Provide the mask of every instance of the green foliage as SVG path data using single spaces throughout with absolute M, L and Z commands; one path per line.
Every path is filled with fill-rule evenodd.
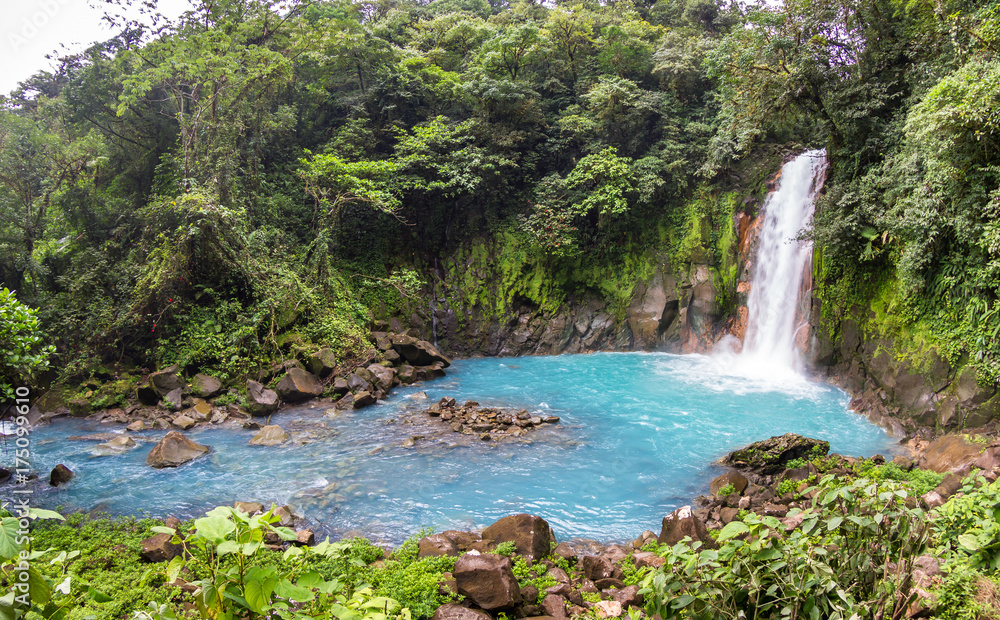
M 545 565 L 538 563 L 529 566 L 527 560 L 521 556 L 517 556 L 513 559 L 512 568 L 513 572 L 518 581 L 518 586 L 522 588 L 528 586 L 533 586 L 537 588 L 538 594 L 538 599 L 533 603 L 529 602 L 529 604 L 540 604 L 546 595 L 546 589 L 559 584 L 556 580 L 548 574 L 548 569 Z
M 736 487 L 732 484 L 728 484 L 719 489 L 717 493 L 718 497 L 725 497 L 736 493 Z
M 39 524 L 33 532 L 33 545 L 37 548 L 49 548 L 57 554 L 67 553 L 68 573 L 79 588 L 91 583 L 96 592 L 83 597 L 69 615 L 69 619 L 97 618 L 101 620 L 130 616 L 144 608 L 147 601 L 157 600 L 166 601 L 178 595 L 179 589 L 165 585 L 163 578 L 142 580 L 149 566 L 141 560 L 142 540 L 152 535 L 151 529 L 158 522 L 148 519 L 120 518 L 116 519 L 89 517 L 80 512 L 68 516 L 64 522 L 51 521 Z M 62 566 L 39 562 L 35 564 L 48 578 L 61 579 L 66 573 Z
M 48 358 L 56 350 L 53 344 L 43 344 L 43 337 L 37 316 L 37 311 L 19 302 L 14 293 L 6 288 L 0 288 L 0 402 L 13 401 L 17 387 L 28 387 L 37 372 L 48 369 Z
M 647 576 L 643 583 L 647 613 L 659 613 L 664 618 L 705 618 L 772 617 L 792 615 L 847 618 L 882 605 L 891 610 L 903 581 L 886 567 L 921 554 L 927 542 L 927 529 L 922 511 L 905 507 L 906 493 L 891 482 L 881 486 L 862 479 L 841 487 L 831 475 L 821 480 L 812 506 L 805 511 L 801 526 L 787 533 L 777 518 L 750 514 L 723 527 L 718 537 L 719 549 L 702 549 L 700 543 L 681 542 L 672 547 L 660 548 L 667 565 Z
M 507 557 L 511 557 L 514 553 L 516 549 L 516 543 L 513 541 L 507 541 L 496 546 L 496 547 L 493 551 L 493 553 Z
M 185 536 L 172 528 L 156 527 L 153 531 L 172 534 L 174 543 L 183 546 L 185 553 L 173 559 L 163 571 L 168 581 L 174 581 L 185 567 L 195 575 L 204 575 L 192 597 L 201 617 L 226 617 L 267 614 L 282 618 L 353 618 L 366 620 L 409 619 L 411 614 L 396 601 L 375 594 L 370 588 L 343 581 L 341 574 L 327 580 L 319 571 L 310 569 L 309 559 L 334 560 L 333 564 L 364 563 L 356 556 L 350 557 L 351 542 L 332 543 L 325 541 L 313 547 L 288 547 L 277 563 L 262 562 L 265 534 L 273 534 L 286 541 L 296 539 L 291 529 L 273 525 L 280 520 L 271 510 L 261 515 L 249 516 L 236 509 L 220 506 L 194 521 L 191 531 Z M 158 618 L 175 618 L 177 612 L 153 602 L 143 617 Z

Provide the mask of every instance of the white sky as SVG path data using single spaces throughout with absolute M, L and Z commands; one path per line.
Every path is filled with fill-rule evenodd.
M 106 5 L 99 0 L 0 0 L 0 93 L 9 93 L 20 82 L 40 70 L 50 70 L 54 63 L 46 59 L 46 55 L 56 52 L 55 57 L 82 50 L 92 43 L 109 39 L 115 34 L 102 19 Z M 176 18 L 188 7 L 187 0 L 159 0 L 158 10 L 167 17 Z

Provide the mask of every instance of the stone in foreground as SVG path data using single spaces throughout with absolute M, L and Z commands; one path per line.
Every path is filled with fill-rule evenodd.
M 766 475 L 772 475 L 782 472 L 790 460 L 801 458 L 811 458 L 815 456 L 826 456 L 829 451 L 829 442 L 809 438 L 793 433 L 786 433 L 785 435 L 772 437 L 766 440 L 756 442 L 744 448 L 733 452 L 722 460 L 726 465 Z
M 276 390 L 281 399 L 291 403 L 304 401 L 320 396 L 324 390 L 316 376 L 302 369 L 293 367 L 289 369 L 277 386 Z
M 50 486 L 58 486 L 67 482 L 74 477 L 74 473 L 63 464 L 57 464 L 50 473 Z
M 155 468 L 176 467 L 202 456 L 211 449 L 207 446 L 195 443 L 178 431 L 171 431 L 151 450 L 146 460 L 147 465 Z
M 540 559 L 548 555 L 552 549 L 551 544 L 556 541 L 547 522 L 540 517 L 527 514 L 505 516 L 482 531 L 482 537 L 498 543 L 509 542 L 514 542 L 517 553 L 532 560 Z
M 249 441 L 249 445 L 270 446 L 274 446 L 282 444 L 290 439 L 290 435 L 278 425 L 266 425 Z
M 164 533 L 159 533 L 142 541 L 142 547 L 141 556 L 144 561 L 154 563 L 168 561 L 181 554 L 183 550 L 182 546 L 171 543 L 172 535 Z
M 717 546 L 714 539 L 710 536 L 704 523 L 693 514 L 690 506 L 683 506 L 665 517 L 662 522 L 662 530 L 657 540 L 658 544 L 674 545 L 686 537 L 690 537 L 694 541 L 702 541 L 709 549 Z
M 265 387 L 257 381 L 249 380 L 247 384 L 248 410 L 252 417 L 265 417 L 277 410 L 279 404 L 278 397 L 276 392 Z
M 468 608 L 456 603 L 449 603 L 439 607 L 430 620 L 492 620 L 492 617 L 487 613 L 481 610 Z
M 512 571 L 510 558 L 494 554 L 471 555 L 466 553 L 457 560 L 453 574 L 456 581 L 459 593 L 467 597 L 480 607 L 489 611 L 509 609 L 521 603 L 521 597 L 517 581 Z

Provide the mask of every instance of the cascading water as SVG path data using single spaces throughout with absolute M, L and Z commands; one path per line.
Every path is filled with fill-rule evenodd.
M 752 270 L 751 288 L 748 303 L 748 321 L 741 366 L 754 369 L 755 373 L 773 373 L 786 374 L 797 371 L 800 365 L 800 355 L 795 345 L 796 332 L 803 326 L 797 324 L 797 305 L 804 274 L 811 259 L 812 243 L 795 239 L 806 226 L 813 212 L 815 194 L 823 184 L 826 168 L 825 150 L 816 150 L 803 153 L 782 167 L 778 189 L 771 193 L 763 208 L 763 217 L 755 263 Z

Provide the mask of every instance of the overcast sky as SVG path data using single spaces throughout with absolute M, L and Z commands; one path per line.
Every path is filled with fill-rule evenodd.
M 52 63 L 44 57 L 54 52 L 59 56 L 85 49 L 89 44 L 111 38 L 114 34 L 102 20 L 106 5 L 98 0 L 0 0 L 0 89 L 0 93 L 9 93 L 18 83 L 40 70 L 52 68 Z M 170 18 L 178 16 L 187 6 L 187 0 L 159 0 L 159 11 Z

